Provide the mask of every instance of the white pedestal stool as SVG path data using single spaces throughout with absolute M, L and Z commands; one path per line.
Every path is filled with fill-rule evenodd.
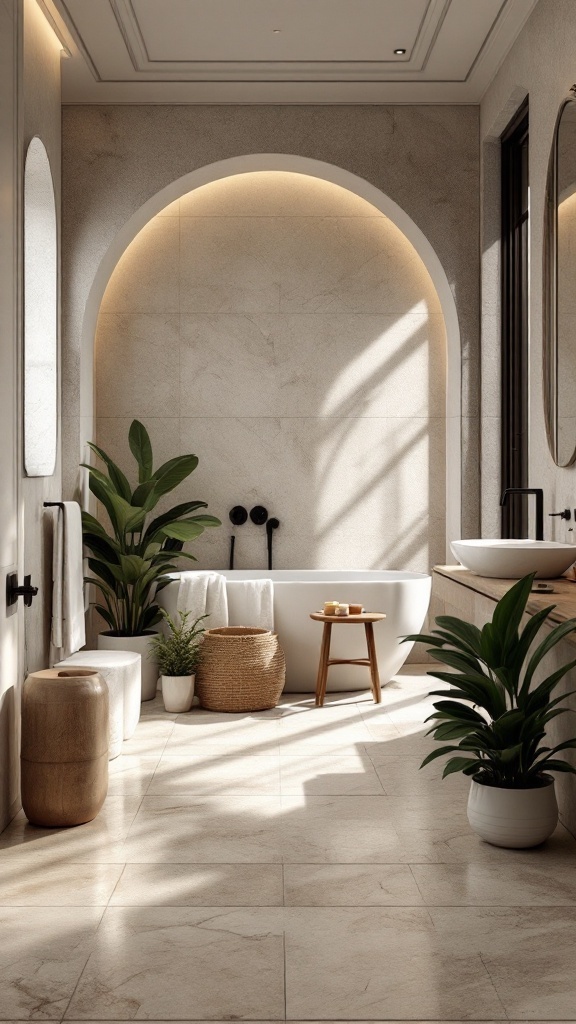
M 114 759 L 121 753 L 123 740 L 128 739 L 133 735 L 140 717 L 141 695 L 141 656 L 135 653 L 109 650 L 78 651 L 57 664 L 54 668 L 90 668 L 99 672 L 107 683 L 109 692 L 109 719 L 110 723 L 109 760 Z

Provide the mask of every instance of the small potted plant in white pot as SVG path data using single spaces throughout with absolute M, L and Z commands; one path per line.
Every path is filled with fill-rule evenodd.
M 151 652 L 158 664 L 161 678 L 161 690 L 166 711 L 181 713 L 190 711 L 194 699 L 195 672 L 200 656 L 200 648 L 204 629 L 198 625 L 207 615 L 202 616 L 188 626 L 189 612 L 179 612 L 180 623 L 176 624 L 170 616 L 164 612 L 169 631 L 168 635 L 159 634 L 150 641 Z
M 435 723 L 428 732 L 445 744 L 428 755 L 420 767 L 441 756 L 451 754 L 442 777 L 459 771 L 472 778 L 468 804 L 468 819 L 474 831 L 491 844 L 513 848 L 526 848 L 543 842 L 553 833 L 559 817 L 552 772 L 576 772 L 574 765 L 555 756 L 560 751 L 576 747 L 576 738 L 570 738 L 552 748 L 546 744 L 546 726 L 552 720 L 570 709 L 558 706 L 569 694 L 551 698 L 561 679 L 576 666 L 576 658 L 535 684 L 535 675 L 546 655 L 576 628 L 576 619 L 568 620 L 552 628 L 536 647 L 536 636 L 555 606 L 546 607 L 530 617 L 524 628 L 520 628 L 534 579 L 534 572 L 515 584 L 497 604 L 491 621 L 482 628 L 453 616 L 438 616 L 432 635 L 409 636 L 404 639 L 431 644 L 430 654 L 453 672 L 434 670 L 428 673 L 451 687 L 447 690 L 433 690 L 430 696 L 440 697 L 430 718 Z

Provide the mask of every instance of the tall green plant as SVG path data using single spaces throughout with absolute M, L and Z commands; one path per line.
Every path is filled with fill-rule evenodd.
M 106 453 L 95 444 L 88 445 L 105 466 L 106 472 L 87 464 L 81 464 L 88 470 L 90 490 L 107 511 L 112 530 L 110 534 L 94 516 L 86 512 L 82 514 L 84 543 L 91 554 L 88 563 L 92 576 L 85 579 L 99 590 L 104 603 L 95 607 L 115 634 L 123 636 L 142 635 L 161 620 L 162 614 L 154 596 L 169 582 L 167 574 L 177 568 L 176 560 L 180 558 L 195 560 L 193 555 L 182 550 L 184 543 L 197 539 L 206 528 L 220 526 L 220 521 L 211 515 L 191 515 L 198 509 L 207 507 L 206 501 L 191 501 L 180 504 L 152 519 L 150 515 L 162 497 L 172 491 L 195 471 L 199 459 L 194 455 L 184 455 L 171 459 L 154 471 L 151 441 L 144 425 L 135 419 L 129 429 L 129 446 L 138 468 L 138 484 L 133 488 L 124 473 Z
M 434 670 L 428 674 L 451 686 L 449 690 L 434 690 L 429 695 L 444 698 L 434 704 L 434 713 L 426 720 L 436 722 L 429 731 L 438 742 L 455 741 L 435 750 L 424 759 L 421 768 L 436 758 L 451 754 L 444 768 L 443 777 L 459 771 L 485 784 L 508 788 L 529 788 L 544 784 L 548 772 L 576 772 L 571 764 L 553 756 L 562 750 L 576 747 L 576 739 L 570 739 L 553 747 L 545 745 L 546 726 L 551 720 L 569 710 L 559 704 L 576 690 L 551 699 L 553 693 L 562 678 L 576 666 L 576 658 L 534 685 L 535 674 L 546 655 L 576 628 L 576 619 L 570 619 L 556 626 L 534 647 L 539 631 L 555 606 L 550 606 L 532 615 L 524 628 L 520 628 L 535 576 L 533 572 L 516 583 L 497 604 L 492 619 L 481 629 L 457 617 L 438 615 L 432 635 L 412 635 L 403 639 L 431 644 L 430 655 L 453 672 Z

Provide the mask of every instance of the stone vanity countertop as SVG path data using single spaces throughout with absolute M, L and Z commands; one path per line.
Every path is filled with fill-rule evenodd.
M 541 593 L 532 593 L 527 605 L 528 612 L 532 614 L 551 605 L 556 606 L 549 616 L 550 620 L 557 622 L 563 622 L 571 618 L 576 618 L 576 581 L 562 577 L 557 579 L 536 581 L 549 583 L 554 588 L 553 592 Z M 459 565 L 436 566 L 433 571 L 493 600 L 497 601 L 515 584 L 515 580 L 481 577 Z M 565 639 L 576 646 L 576 632 Z

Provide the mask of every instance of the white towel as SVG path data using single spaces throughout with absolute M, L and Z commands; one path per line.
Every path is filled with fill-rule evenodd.
M 216 572 L 183 572 L 180 577 L 177 608 L 179 612 L 190 612 L 190 621 L 195 621 L 206 613 L 209 617 L 202 624 L 204 628 L 216 628 L 228 625 L 228 606 L 225 577 Z
M 63 509 L 55 508 L 53 547 L 53 597 L 52 620 L 52 644 L 60 652 L 62 660 L 78 650 L 86 644 L 83 576 L 84 572 L 81 509 L 77 502 L 63 502 Z
M 241 610 L 240 614 L 242 620 L 241 624 L 245 626 L 261 628 L 274 631 L 273 597 L 274 597 L 273 583 L 271 579 L 260 578 L 252 580 L 235 581 L 236 594 L 241 590 L 241 595 L 238 601 Z

